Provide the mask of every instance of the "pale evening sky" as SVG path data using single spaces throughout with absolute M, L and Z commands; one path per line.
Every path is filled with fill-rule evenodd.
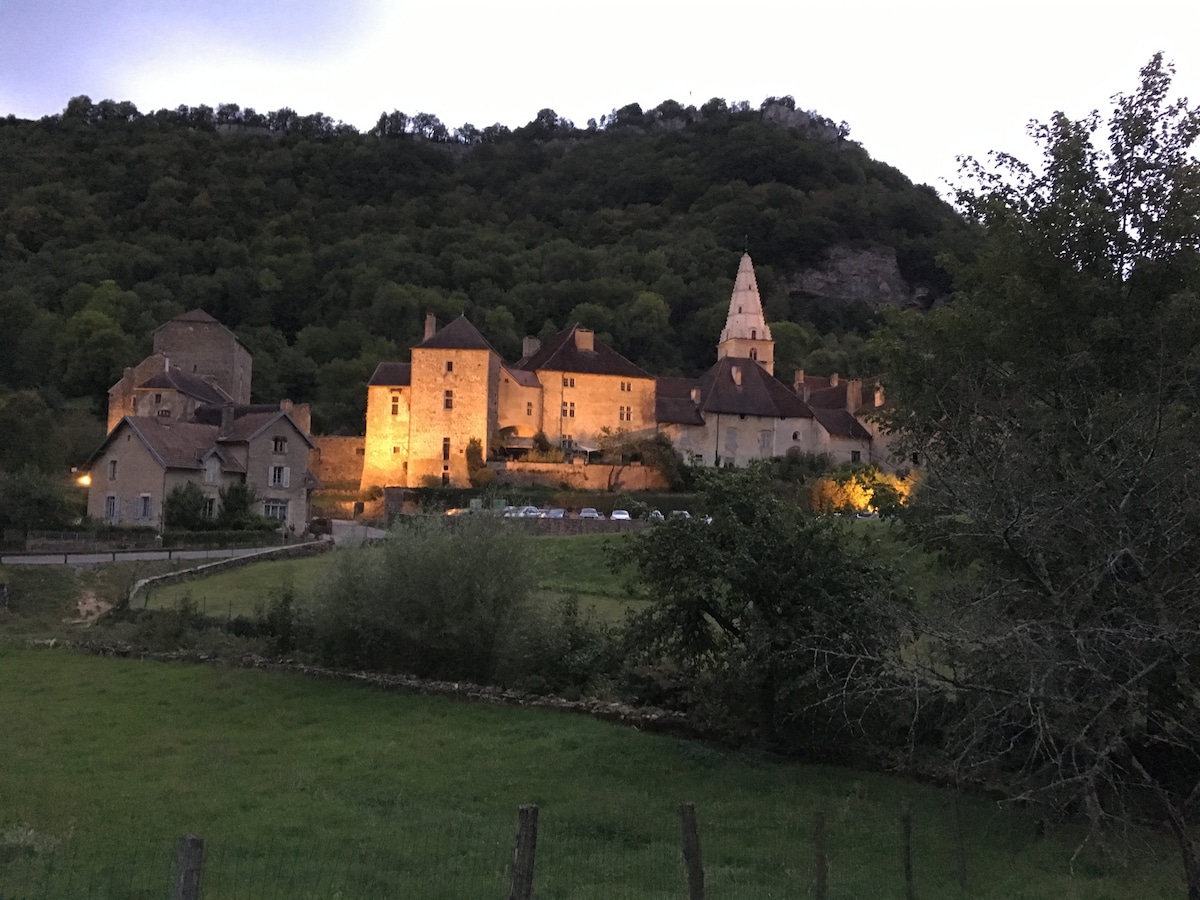
M 182 105 L 234 103 L 264 112 L 286 106 L 305 114 L 319 111 L 365 130 L 385 111 L 432 112 L 448 126 L 524 125 L 547 106 L 579 125 L 634 101 L 649 109 L 668 99 L 698 106 L 715 96 L 758 104 L 767 96 L 792 94 L 798 106 L 849 124 L 852 134 L 873 156 L 942 191 L 957 172 L 956 156 L 1002 149 L 1031 157 L 1023 126 L 1060 109 L 1075 117 L 1107 106 L 1110 95 L 1135 89 L 1139 68 L 1159 49 L 1176 68 L 1175 92 L 1200 101 L 1200 2 L 1091 3 L 1072 0 L 895 4 L 878 0 L 710 3 L 675 0 L 615 0 L 602 4 L 571 0 L 512 4 L 391 0 L 0 0 L 0 114 L 31 118 L 60 112 L 73 95 L 133 101 L 142 112 Z

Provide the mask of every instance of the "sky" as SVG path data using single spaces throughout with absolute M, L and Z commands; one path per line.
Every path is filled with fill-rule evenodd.
M 1175 91 L 1200 103 L 1200 1 L 1112 3 L 1077 0 L 965 0 L 899 4 L 875 0 L 704 3 L 700 0 L 611 0 L 602 4 L 564 0 L 504 4 L 474 0 L 433 3 L 408 0 L 0 0 L 0 114 L 32 119 L 61 112 L 72 96 L 131 101 L 141 110 L 235 103 L 264 112 L 287 106 L 302 114 L 320 112 L 366 131 L 384 111 L 431 112 L 448 126 L 524 125 L 547 107 L 580 125 L 634 102 L 649 110 L 668 98 L 698 107 L 714 96 L 758 106 L 767 96 L 792 95 L 798 107 L 850 125 L 850 135 L 874 157 L 943 192 L 957 180 L 957 158 L 1002 150 L 1032 161 L 1037 153 L 1025 134 L 1026 123 L 1060 110 L 1075 118 L 1108 108 L 1111 95 L 1136 89 L 1139 69 L 1159 50 L 1176 66 Z

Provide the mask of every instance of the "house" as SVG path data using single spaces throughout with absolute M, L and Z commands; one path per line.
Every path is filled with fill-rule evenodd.
M 467 485 L 466 446 L 474 439 L 484 448 L 502 446 L 510 456 L 529 451 L 539 433 L 568 456 L 597 449 L 603 436 L 623 432 L 635 435 L 660 431 L 695 465 L 734 466 L 796 451 L 828 455 L 833 462 L 886 462 L 886 443 L 868 415 L 882 400 L 882 389 L 872 384 L 864 404 L 863 382 L 855 379 L 805 379 L 802 371 L 790 386 L 774 376 L 774 341 L 765 319 L 751 257 L 740 259 L 724 327 L 718 339 L 716 363 L 698 379 L 652 376 L 597 339 L 593 331 L 573 324 L 544 344 L 526 337 L 521 360 L 508 364 L 464 316 L 439 330 L 433 316 L 427 316 L 424 341 L 412 348 L 410 362 L 381 362 L 369 382 L 362 486 Z
M 314 442 L 285 407 L 224 405 L 199 407 L 191 422 L 156 416 L 124 416 L 84 465 L 90 475 L 87 515 L 111 525 L 162 527 L 162 502 L 173 489 L 189 481 L 197 484 L 206 498 L 205 515 L 216 517 L 220 490 L 242 481 L 254 487 L 260 513 L 300 532 L 308 526 L 310 493 L 317 485 L 308 468 L 308 458 Z

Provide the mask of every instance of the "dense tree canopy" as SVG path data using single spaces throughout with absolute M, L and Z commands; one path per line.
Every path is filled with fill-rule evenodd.
M 180 312 L 199 306 L 235 330 L 255 355 L 256 398 L 311 401 L 318 430 L 361 430 L 362 402 L 350 387 L 383 358 L 401 358 L 418 338 L 426 310 L 446 320 L 465 311 L 502 353 L 516 358 L 524 334 L 546 335 L 578 318 L 651 372 L 697 373 L 711 362 L 737 257 L 747 245 L 754 255 L 771 320 L 800 325 L 789 337 L 789 362 L 848 373 L 872 365 L 859 339 L 873 324 L 873 312 L 825 317 L 813 328 L 802 297 L 791 297 L 783 281 L 837 245 L 892 247 L 910 283 L 942 293 L 949 285 L 934 256 L 967 245 L 963 222 L 928 188 L 917 186 L 846 138 L 846 129 L 779 99 L 759 110 L 714 99 L 700 110 L 671 102 L 649 111 L 627 106 L 582 129 L 546 109 L 525 127 L 448 128 L 430 113 L 386 112 L 366 135 L 324 116 L 285 109 L 263 114 L 231 104 L 140 113 L 132 104 L 76 97 L 62 114 L 37 121 L 0 121 L 0 390 L 51 386 L 64 395 L 99 399 L 123 368 L 148 352 L 151 328 Z
M 1057 813 L 1086 814 L 1098 828 L 1144 818 L 1171 824 L 1183 852 L 1191 898 L 1200 897 L 1200 849 L 1194 833 L 1200 807 L 1200 403 L 1200 167 L 1190 151 L 1200 131 L 1200 108 L 1168 100 L 1171 68 L 1157 56 L 1142 70 L 1139 90 L 1116 98 L 1105 147 L 1097 146 L 1099 116 L 1074 121 L 1061 114 L 1032 130 L 1045 154 L 1036 168 L 1001 154 L 993 167 L 972 164 L 975 183 L 959 200 L 985 233 L 978 259 L 957 273 L 961 291 L 945 309 L 897 324 L 886 355 L 893 426 L 928 465 L 911 514 L 917 534 L 971 572 L 973 589 L 947 589 L 943 605 L 920 624 L 928 657 L 906 683 L 921 688 L 924 715 L 941 715 L 935 726 L 959 773 L 1010 786 L 1014 794 L 1043 801 Z

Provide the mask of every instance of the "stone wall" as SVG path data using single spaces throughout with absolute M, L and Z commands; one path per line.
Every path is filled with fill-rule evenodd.
M 327 487 L 338 485 L 359 485 L 363 474 L 365 451 L 365 438 L 360 436 L 314 436 L 313 440 L 317 447 L 310 455 L 309 466 L 314 475 Z
M 617 492 L 622 491 L 659 490 L 670 488 L 669 481 L 656 469 L 639 465 L 593 465 L 550 463 L 507 462 L 503 463 L 489 463 L 489 467 L 496 471 L 498 482 L 520 485 L 540 484 L 553 486 L 566 485 L 574 489 Z

